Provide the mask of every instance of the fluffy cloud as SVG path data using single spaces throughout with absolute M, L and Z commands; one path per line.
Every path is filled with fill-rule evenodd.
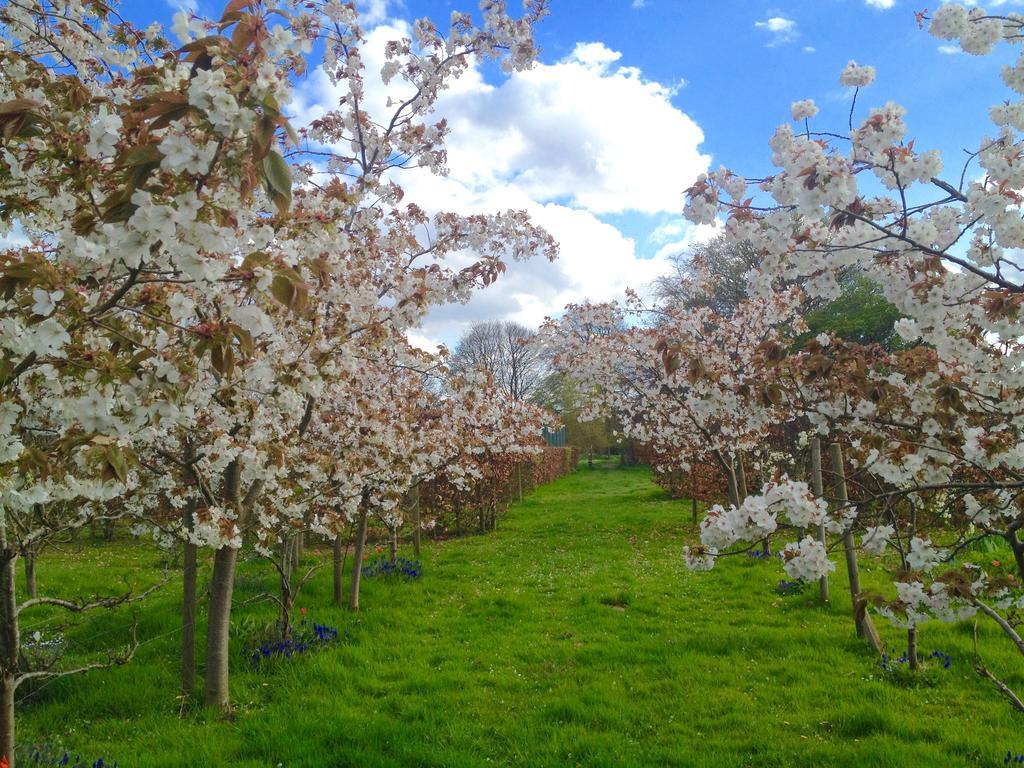
M 890 9 L 895 5 L 895 0 L 864 0 L 868 5 L 875 8 L 886 10 Z
M 755 28 L 765 31 L 770 35 L 770 39 L 766 46 L 771 47 L 795 41 L 799 37 L 799 33 L 796 21 L 780 16 L 773 16 L 763 21 L 759 21 L 754 24 Z
M 568 301 L 619 298 L 627 286 L 642 288 L 666 269 L 666 248 L 707 234 L 681 224 L 668 239 L 638 243 L 601 217 L 650 222 L 650 228 L 681 210 L 683 190 L 709 165 L 710 158 L 698 151 L 704 135 L 696 123 L 671 103 L 677 88 L 646 79 L 638 68 L 621 65 L 621 54 L 600 43 L 579 43 L 566 58 L 488 84 L 478 67 L 471 67 L 439 100 L 436 117 L 446 117 L 450 130 L 447 144 L 449 176 L 439 177 L 423 171 L 402 171 L 398 178 L 408 197 L 429 210 L 451 210 L 467 213 L 525 209 L 561 243 L 561 257 L 554 263 L 537 261 L 509 264 L 505 276 L 466 305 L 438 308 L 413 338 L 422 347 L 441 340 L 451 345 L 471 322 L 487 319 L 513 319 L 531 326 L 560 311 Z M 362 54 L 366 65 L 367 109 L 379 117 L 385 115 L 388 93 L 378 80 L 385 41 L 409 34 L 405 23 L 393 21 L 372 28 Z M 300 123 L 335 105 L 340 95 L 319 71 L 300 88 L 292 105 Z

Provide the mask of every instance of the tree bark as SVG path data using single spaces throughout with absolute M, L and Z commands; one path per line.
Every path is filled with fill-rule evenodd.
M 738 491 L 736 474 L 733 462 L 726 462 L 727 466 L 725 470 L 729 500 L 731 505 L 737 508 L 740 506 L 741 502 Z
M 360 607 L 360 593 L 361 571 L 363 560 L 363 555 L 368 525 L 368 512 L 364 509 L 360 509 L 359 518 L 354 548 L 354 562 L 351 577 L 349 600 L 349 610 L 358 611 Z
M 286 537 L 281 547 L 281 565 L 279 575 L 280 602 L 279 604 L 280 614 L 279 618 L 280 634 L 282 641 L 287 641 L 291 635 L 291 617 L 294 597 L 293 588 L 293 577 L 296 567 L 297 551 L 298 547 L 296 537 Z
M 229 666 L 230 619 L 234 580 L 238 549 L 223 547 L 215 553 L 209 608 L 209 617 L 207 629 L 205 686 L 204 699 L 207 706 L 218 707 L 226 714 L 230 714 Z
M 867 639 L 876 650 L 881 650 L 880 640 L 872 620 L 860 598 L 861 589 L 852 524 L 846 527 L 843 533 L 843 540 L 854 619 L 858 636 Z M 830 456 L 833 474 L 836 499 L 843 507 L 848 500 L 848 494 L 841 445 L 833 442 L 830 446 Z
M 418 484 L 413 488 L 412 509 L 411 508 L 412 525 L 412 539 L 414 555 L 417 559 L 420 557 L 421 545 L 421 529 L 420 506 L 420 488 Z
M 692 522 L 697 525 L 698 522 L 698 502 L 695 496 L 691 500 L 691 504 Z
M 909 666 L 912 671 L 916 671 L 919 669 L 918 648 L 918 636 L 916 627 L 912 627 L 908 629 L 908 656 Z
M 229 663 L 230 622 L 234 582 L 238 553 L 237 549 L 225 546 L 215 553 L 211 587 L 206 644 L 206 666 L 204 700 L 206 705 L 220 708 L 224 714 L 230 714 Z M 236 458 L 225 468 L 223 495 L 225 506 L 234 509 L 239 516 L 241 512 L 239 502 L 241 465 Z
M 27 597 L 31 599 L 37 597 L 36 559 L 36 553 L 30 549 L 26 549 L 23 555 Z
M 15 703 L 16 681 L 5 675 L 0 680 L 0 756 L 6 756 L 8 768 L 15 768 Z
M 16 567 L 17 553 L 7 547 L 5 531 L 0 526 L 0 756 L 6 756 L 11 767 L 15 765 L 15 703 L 14 698 L 19 670 L 20 639 L 17 612 L 16 579 Z
M 343 541 L 343 535 L 339 532 L 335 537 L 333 543 L 333 599 L 335 604 L 339 606 L 343 605 L 343 574 L 344 554 L 347 549 L 347 541 Z
M 183 548 L 183 564 L 181 662 L 181 690 L 184 695 L 190 696 L 194 693 L 196 677 L 196 623 L 198 554 L 197 546 L 186 538 Z M 194 517 L 195 501 L 190 501 L 183 509 L 182 514 L 184 529 L 191 534 L 194 527 Z
M 397 562 L 398 546 L 398 525 L 393 526 L 389 526 L 389 560 L 393 565 Z
M 824 494 L 822 472 L 821 447 L 819 438 L 815 437 L 811 439 L 811 484 L 814 495 L 820 499 Z M 819 594 L 822 602 L 828 602 L 830 598 L 828 575 L 822 575 L 819 580 Z M 817 538 L 822 545 L 826 546 L 825 528 L 824 523 L 819 523 L 817 527 Z

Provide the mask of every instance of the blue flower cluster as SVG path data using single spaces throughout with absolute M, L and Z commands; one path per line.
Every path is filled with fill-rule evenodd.
M 337 640 L 340 631 L 336 628 L 314 622 L 309 622 L 303 617 L 298 627 L 289 639 L 285 640 L 265 643 L 250 653 L 250 659 L 253 665 L 257 667 L 267 661 L 277 658 L 285 658 L 290 659 L 296 655 L 300 655 L 333 642 Z
M 781 595 L 793 595 L 802 593 L 804 588 L 804 582 L 798 580 L 794 581 L 780 580 L 776 587 L 776 591 Z
M 883 671 L 890 672 L 896 670 L 901 665 L 909 663 L 909 657 L 905 654 L 895 659 L 891 659 L 883 651 L 881 662 Z M 941 661 L 943 669 L 949 669 L 951 665 L 951 658 L 948 654 L 934 649 L 925 659 L 937 659 Z
M 117 768 L 118 762 L 109 763 L 102 757 L 91 763 L 82 760 L 81 755 L 75 755 L 73 763 L 70 753 L 64 751 L 61 757 L 57 758 L 50 749 L 35 749 L 29 757 L 29 761 L 32 765 L 47 766 L 52 766 L 56 768 Z
M 403 557 L 398 558 L 393 563 L 388 557 L 382 556 L 363 564 L 361 571 L 363 577 L 390 576 L 400 576 L 410 580 L 418 579 L 422 574 L 422 564 L 417 560 L 413 561 Z
M 755 549 L 747 553 L 748 557 L 762 559 L 767 559 L 772 557 L 772 552 L 760 549 Z
M 1004 764 L 1009 764 L 1013 763 L 1020 764 L 1024 764 L 1024 753 L 1020 754 L 1015 754 L 1009 750 L 1004 758 Z

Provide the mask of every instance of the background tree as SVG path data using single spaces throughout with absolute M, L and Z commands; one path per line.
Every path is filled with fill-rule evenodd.
M 460 339 L 451 358 L 449 366 L 453 373 L 463 375 L 479 372 L 490 374 L 499 388 L 506 396 L 519 401 L 526 401 L 540 388 L 549 370 L 549 356 L 543 347 L 536 342 L 537 333 L 514 321 L 486 321 L 474 324 Z

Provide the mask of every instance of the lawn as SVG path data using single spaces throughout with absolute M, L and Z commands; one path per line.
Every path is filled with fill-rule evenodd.
M 739 556 L 710 573 L 688 573 L 681 559 L 682 544 L 694 534 L 687 502 L 672 501 L 651 482 L 647 470 L 583 466 L 578 472 L 534 492 L 501 520 L 497 533 L 425 545 L 423 577 L 417 581 L 366 579 L 359 615 L 330 607 L 330 569 L 317 573 L 298 601 L 314 619 L 340 628 L 336 645 L 254 671 L 243 647 L 250 628 L 273 617 L 268 603 L 244 603 L 275 584 L 269 567 L 256 561 L 243 565 L 236 594 L 235 672 L 232 684 L 238 715 L 230 723 L 193 705 L 181 716 L 177 697 L 178 581 L 138 609 L 141 646 L 132 664 L 23 691 L 19 725 L 22 742 L 50 742 L 92 759 L 101 755 L 123 768 L 230 766 L 261 768 L 424 766 L 985 766 L 1002 765 L 1007 751 L 1024 752 L 1024 721 L 971 667 L 971 628 L 928 625 L 921 631 L 921 651 L 946 651 L 952 660 L 948 671 L 933 664 L 915 687 L 884 677 L 878 659 L 854 636 L 843 572 L 835 574 L 832 605 L 820 606 L 813 588 L 789 597 L 778 594 L 779 564 Z M 119 543 L 50 554 L 40 566 L 40 590 L 58 581 L 86 594 L 122 577 L 134 585 L 158 578 L 160 555 L 149 547 Z M 76 651 L 98 650 L 125 639 L 130 616 L 94 615 L 67 635 Z M 1021 665 L 1001 638 L 983 626 L 980 636 L 987 663 L 1015 687 L 1024 687 Z M 880 623 L 884 640 L 898 650 L 903 633 Z M 867 570 L 866 583 L 882 576 Z

